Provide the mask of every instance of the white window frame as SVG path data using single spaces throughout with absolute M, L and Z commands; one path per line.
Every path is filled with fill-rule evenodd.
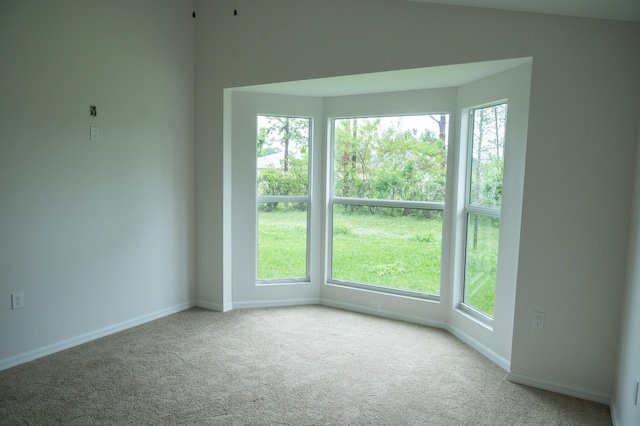
M 314 159 L 313 153 L 314 117 L 303 115 L 277 114 L 261 113 L 255 115 L 256 124 L 259 116 L 268 117 L 281 117 L 309 119 L 308 139 L 308 159 L 307 196 L 258 195 L 257 180 L 255 185 L 256 197 L 255 195 L 256 216 L 255 273 L 255 282 L 257 286 L 266 285 L 278 285 L 290 283 L 309 283 L 311 279 L 310 276 L 310 266 L 311 260 L 310 251 L 310 230 L 312 225 L 311 218 L 313 182 L 313 167 Z M 258 276 L 259 260 L 259 204 L 269 202 L 296 203 L 306 203 L 307 209 L 305 256 L 305 277 L 286 277 L 266 279 L 260 279 Z M 257 156 L 256 158 L 256 173 L 257 171 Z M 256 133 L 259 129 L 256 125 Z
M 508 121 L 508 110 L 509 100 L 506 98 L 463 109 L 463 113 L 467 118 L 467 127 L 466 132 L 463 132 L 466 140 L 462 140 L 460 146 L 464 145 L 464 152 L 466 155 L 466 159 L 464 167 L 461 166 L 458 174 L 465 182 L 463 198 L 464 200 L 464 206 L 462 210 L 461 228 L 461 232 L 463 236 L 461 240 L 463 256 L 461 264 L 462 269 L 460 275 L 460 300 L 457 308 L 466 314 L 491 328 L 494 322 L 494 318 L 469 304 L 465 303 L 466 285 L 467 250 L 468 246 L 469 230 L 469 221 L 472 214 L 501 219 L 501 208 L 474 205 L 470 204 L 471 184 L 471 170 L 473 158 L 474 122 L 474 112 L 478 110 L 507 103 L 507 123 Z M 500 264 L 500 256 L 498 255 L 496 269 L 498 269 Z M 505 137 L 505 145 L 504 150 L 506 153 L 507 147 L 507 141 Z M 504 154 L 505 165 L 507 162 L 507 158 Z M 498 251 L 500 251 L 501 244 L 498 244 Z M 495 302 L 495 288 L 494 290 L 494 304 Z M 502 225 L 499 232 L 502 233 Z
M 451 162 L 449 149 L 450 145 L 451 111 L 421 112 L 407 112 L 386 115 L 376 114 L 358 114 L 327 118 L 328 135 L 327 140 L 328 151 L 327 162 L 328 177 L 327 182 L 328 187 L 327 204 L 327 232 L 325 238 L 327 249 L 327 255 L 325 264 L 326 272 L 326 282 L 331 284 L 374 291 L 401 296 L 406 296 L 435 301 L 440 301 L 440 295 L 442 291 L 442 277 L 445 266 L 445 237 L 446 233 L 445 208 L 446 202 L 436 202 L 416 201 L 373 199 L 342 197 L 335 197 L 335 120 L 347 119 L 389 117 L 427 115 L 448 115 L 447 132 L 447 180 L 445 194 L 447 194 L 452 186 L 449 183 L 449 169 Z M 438 210 L 442 212 L 443 220 L 441 242 L 441 257 L 439 294 L 426 293 L 352 281 L 335 279 L 332 275 L 333 259 L 333 213 L 335 205 L 351 205 L 396 208 L 406 208 L 422 210 Z

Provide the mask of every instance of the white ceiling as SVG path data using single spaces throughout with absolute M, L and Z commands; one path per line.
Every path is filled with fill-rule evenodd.
M 515 67 L 530 62 L 532 58 L 517 58 L 473 63 L 372 73 L 277 83 L 242 87 L 233 89 L 239 91 L 303 96 L 326 97 L 411 90 L 456 87 Z
M 599 18 L 640 22 L 640 0 L 405 0 L 409 1 L 461 6 L 468 6 L 495 9 L 573 16 L 580 17 Z

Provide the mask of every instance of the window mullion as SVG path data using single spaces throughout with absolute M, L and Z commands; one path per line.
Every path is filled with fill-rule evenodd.
M 444 203 L 440 202 L 407 201 L 403 200 L 370 199 L 341 197 L 333 197 L 333 204 L 346 204 L 362 206 L 388 207 L 395 208 L 410 208 L 436 210 L 444 210 Z
M 258 203 L 271 202 L 296 203 L 309 202 L 310 198 L 309 196 L 257 196 L 256 199 Z
M 466 213 L 471 214 L 475 214 L 499 218 L 500 216 L 501 209 L 499 208 L 480 206 L 467 205 L 465 208 Z

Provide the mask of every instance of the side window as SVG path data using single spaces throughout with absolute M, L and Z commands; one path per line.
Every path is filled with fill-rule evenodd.
M 310 177 L 311 128 L 312 122 L 311 118 L 297 117 L 258 115 L 257 123 L 256 165 L 257 169 L 256 200 L 258 215 L 257 234 L 257 281 L 262 283 L 292 281 L 309 281 L 308 250 L 309 241 Z
M 498 244 L 500 229 L 500 218 L 502 202 L 502 190 L 504 163 L 505 133 L 507 117 L 507 102 L 470 110 L 468 157 L 466 172 L 466 188 L 464 213 L 466 217 L 465 224 L 465 250 L 463 304 L 489 318 L 493 318 L 498 260 Z

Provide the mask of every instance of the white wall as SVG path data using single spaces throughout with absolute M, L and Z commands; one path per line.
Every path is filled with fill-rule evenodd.
M 6 367 L 122 327 L 187 307 L 195 300 L 194 253 L 194 40 L 192 2 L 176 0 L 44 1 L 1 1 L 0 6 L 0 120 L 0 367 Z M 11 311 L 10 293 L 18 291 L 24 292 L 24 309 Z M 100 128 L 100 141 L 89 141 L 89 128 L 92 124 Z M 96 104 L 98 117 L 89 117 L 89 104 Z
M 627 283 L 624 295 L 624 302 L 622 312 L 622 323 L 620 337 L 620 350 L 616 385 L 611 410 L 616 425 L 635 425 L 640 424 L 640 395 L 637 396 L 637 406 L 636 402 L 637 382 L 640 382 L 640 245 L 640 172 L 640 151 L 637 159 L 632 220 L 630 235 Z M 640 127 L 639 125 L 638 142 L 640 147 Z
M 640 58 L 637 54 L 640 24 L 516 13 L 385 0 L 327 0 L 320 2 L 285 0 L 243 0 L 235 17 L 231 3 L 196 0 L 196 137 L 197 251 L 204 259 L 197 272 L 199 303 L 222 307 L 230 290 L 222 235 L 229 230 L 222 201 L 229 194 L 229 181 L 223 180 L 225 151 L 223 141 L 224 89 L 256 84 L 520 57 L 533 57 L 530 110 L 511 368 L 515 378 L 596 399 L 607 399 L 613 390 L 630 215 L 630 199 L 640 111 Z M 531 329 L 532 311 L 546 312 L 544 330 Z

